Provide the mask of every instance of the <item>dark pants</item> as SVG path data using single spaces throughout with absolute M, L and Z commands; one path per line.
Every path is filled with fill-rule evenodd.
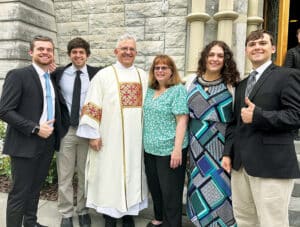
M 182 202 L 184 182 L 186 166 L 187 149 L 184 149 L 182 153 L 182 165 L 175 169 L 170 169 L 170 156 L 157 156 L 149 154 L 145 152 L 144 154 L 145 168 L 147 179 L 148 186 L 152 197 L 154 207 L 154 211 L 155 219 L 159 221 L 163 221 L 163 227 L 182 227 Z
M 48 170 L 53 156 L 54 150 L 53 141 L 48 139 L 44 150 L 33 158 L 11 157 L 12 185 L 11 190 L 8 195 L 6 215 L 6 222 L 7 227 L 21 227 L 23 222 L 24 227 L 30 227 L 35 226 L 37 219 L 37 213 L 40 191 L 45 180 L 48 174 Z

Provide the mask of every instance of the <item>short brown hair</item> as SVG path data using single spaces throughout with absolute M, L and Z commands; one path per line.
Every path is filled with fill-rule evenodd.
M 80 37 L 77 37 L 69 41 L 68 45 L 67 46 L 67 51 L 69 56 L 72 50 L 73 49 L 77 48 L 81 48 L 85 49 L 87 55 L 88 57 L 91 53 L 90 49 L 90 45 L 87 41 Z
M 245 46 L 247 46 L 248 42 L 262 38 L 263 38 L 264 34 L 267 34 L 270 38 L 271 44 L 274 45 L 275 45 L 274 42 L 274 38 L 272 33 L 268 31 L 263 29 L 259 29 L 259 30 L 252 31 L 247 37 L 245 42 Z
M 53 47 L 54 50 L 54 43 L 52 39 L 53 38 L 51 38 L 47 36 L 37 35 L 36 37 L 35 35 L 30 43 L 30 50 L 33 51 L 34 47 L 36 41 L 44 41 L 52 43 Z
M 149 76 L 149 87 L 153 89 L 157 89 L 159 88 L 159 84 L 154 75 L 154 67 L 158 64 L 165 64 L 171 69 L 172 73 L 171 77 L 168 82 L 167 81 L 166 87 L 170 87 L 178 84 L 182 82 L 180 77 L 176 66 L 173 60 L 170 56 L 162 54 L 161 55 L 157 55 L 154 59 L 150 69 Z

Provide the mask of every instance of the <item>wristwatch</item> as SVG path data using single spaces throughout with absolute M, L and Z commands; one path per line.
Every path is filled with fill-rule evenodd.
M 37 125 L 33 128 L 32 133 L 33 134 L 37 135 L 38 134 L 40 130 L 40 126 L 38 125 Z

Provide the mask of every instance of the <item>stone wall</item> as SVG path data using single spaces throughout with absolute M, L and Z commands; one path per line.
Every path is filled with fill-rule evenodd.
M 2 84 L 7 72 L 11 69 L 21 67 L 28 64 L 31 60 L 31 58 L 28 54 L 29 47 L 29 43 L 33 36 L 40 34 L 46 35 L 54 39 L 56 43 L 56 27 L 54 14 L 53 1 L 51 0 L 12 0 L 8 1 L 0 1 L 0 21 L 1 25 L 0 40 L 0 92 L 2 89 Z
M 148 70 L 155 55 L 160 53 L 164 53 L 172 56 L 182 76 L 185 69 L 185 59 L 187 28 L 187 23 L 185 18 L 188 13 L 188 1 L 184 0 L 84 0 L 55 0 L 54 5 L 57 27 L 57 33 L 59 60 L 62 64 L 66 64 L 69 60 L 66 51 L 67 42 L 71 39 L 77 36 L 81 36 L 90 42 L 92 51 L 89 61 L 90 65 L 101 66 L 105 66 L 115 62 L 115 57 L 113 53 L 118 37 L 125 33 L 133 34 L 137 39 L 138 55 L 136 59 L 136 64 L 140 67 Z M 163 2 L 167 3 L 163 9 Z

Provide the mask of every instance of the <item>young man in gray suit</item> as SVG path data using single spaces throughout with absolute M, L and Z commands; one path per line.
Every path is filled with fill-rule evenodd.
M 238 227 L 251 227 L 256 226 L 289 227 L 288 214 L 288 206 L 294 183 L 293 179 L 300 177 L 299 169 L 293 141 L 293 130 L 300 126 L 300 78 L 299 71 L 274 65 L 271 60 L 271 56 L 275 51 L 273 36 L 265 30 L 258 30 L 250 33 L 246 40 L 246 54 L 252 64 L 252 69 L 248 78 L 240 82 L 236 89 L 234 109 L 234 121 L 227 127 L 224 154 L 221 166 L 230 173 L 232 167 L 231 177 L 233 209 Z
M 23 222 L 23 227 L 43 227 L 44 225 L 37 223 L 37 213 L 40 190 L 45 179 L 53 156 L 54 150 L 59 148 L 62 129 L 60 109 L 57 97 L 56 89 L 50 80 L 49 73 L 49 68 L 54 60 L 54 45 L 51 38 L 42 36 L 35 36 L 31 42 L 29 54 L 32 56 L 32 64 L 26 67 L 12 70 L 7 74 L 3 88 L 3 92 L 0 101 L 0 118 L 8 124 L 7 132 L 4 146 L 3 153 L 10 155 L 11 161 L 12 181 L 12 188 L 8 195 L 6 215 L 6 223 L 7 227 L 21 227 Z
M 87 60 L 90 55 L 90 46 L 87 41 L 79 37 L 77 37 L 68 42 L 67 49 L 71 63 L 63 67 L 59 67 L 51 74 L 55 81 L 59 90 L 60 101 L 62 106 L 62 116 L 70 116 L 70 121 L 65 124 L 67 126 L 64 132 L 66 134 L 62 141 L 60 150 L 57 154 L 58 190 L 58 208 L 60 213 L 62 214 L 61 227 L 73 227 L 73 221 L 72 219 L 74 206 L 73 197 L 73 177 L 76 169 L 78 179 L 76 211 L 78 215 L 80 227 L 91 227 L 91 219 L 88 213 L 88 208 L 86 208 L 86 200 L 84 197 L 85 171 L 85 167 L 88 149 L 88 139 L 77 137 L 76 132 L 79 120 L 81 110 L 90 81 L 100 68 L 87 65 Z

